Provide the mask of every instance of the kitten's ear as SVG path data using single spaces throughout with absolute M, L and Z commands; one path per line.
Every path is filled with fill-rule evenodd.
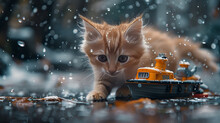
M 83 24 L 85 28 L 85 37 L 86 41 L 95 41 L 101 38 L 102 36 L 100 32 L 95 28 L 95 23 L 85 17 L 81 16 L 82 15 L 79 15 L 82 20 L 83 20 Z
M 124 36 L 127 42 L 130 43 L 138 43 L 142 37 L 142 27 L 143 23 L 142 19 L 142 15 L 138 17 L 131 22 L 128 27 L 124 34 Z

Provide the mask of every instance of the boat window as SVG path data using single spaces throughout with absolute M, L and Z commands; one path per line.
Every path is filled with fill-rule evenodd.
M 138 77 L 139 78 L 149 78 L 149 73 L 147 72 L 139 72 Z
M 162 75 L 163 79 L 169 79 L 169 75 Z

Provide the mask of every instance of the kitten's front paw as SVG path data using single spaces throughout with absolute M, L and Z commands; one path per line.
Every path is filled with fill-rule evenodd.
M 107 96 L 107 95 L 102 92 L 98 91 L 92 91 L 87 95 L 86 100 L 89 101 L 98 101 L 105 100 Z

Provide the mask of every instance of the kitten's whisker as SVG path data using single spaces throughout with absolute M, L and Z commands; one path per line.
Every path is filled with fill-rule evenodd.
M 107 75 L 104 71 L 101 77 L 101 79 L 104 78 L 105 75 Z
M 144 28 L 146 29 L 146 33 L 150 32 L 152 29 L 151 27 L 146 28 L 148 29 Z
M 144 27 L 149 25 L 149 21 L 150 22 L 148 18 L 147 21 L 147 22 L 144 26 Z
M 100 72 L 101 76 L 100 76 L 99 80 L 103 80 L 103 77 L 104 79 L 106 74 L 107 76 L 109 75 L 105 73 L 107 72 L 103 71 L 105 72 Z
M 93 73 L 90 74 L 84 78 L 79 81 L 83 82 L 81 81 L 88 79 L 86 78 L 92 77 L 90 76 L 95 74 Z
M 82 61 L 82 63 L 86 63 L 86 61 L 88 65 L 89 64 L 89 60 L 86 60 Z

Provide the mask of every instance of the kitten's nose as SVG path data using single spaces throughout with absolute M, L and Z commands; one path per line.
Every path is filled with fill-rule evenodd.
M 109 70 L 109 73 L 112 75 L 116 73 L 116 70 Z
M 116 69 L 115 68 L 111 68 L 107 71 L 110 72 L 108 73 L 112 75 L 116 73 Z
M 113 61 L 109 63 L 108 72 L 111 76 L 112 75 L 116 74 L 117 69 L 116 65 Z

